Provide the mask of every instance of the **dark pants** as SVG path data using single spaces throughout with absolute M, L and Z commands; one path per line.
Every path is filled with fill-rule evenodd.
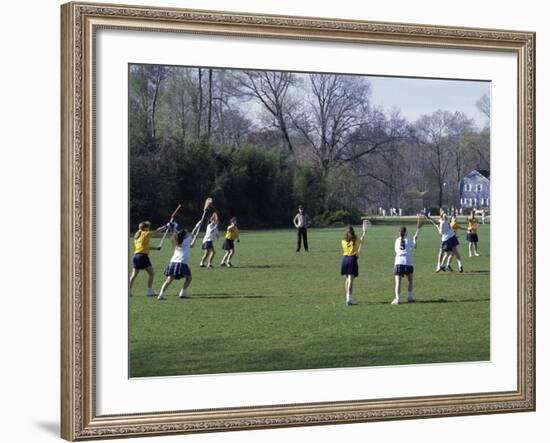
M 304 250 L 308 251 L 307 230 L 307 228 L 303 227 L 299 227 L 297 231 L 297 252 L 301 250 L 301 245 L 303 240 Z

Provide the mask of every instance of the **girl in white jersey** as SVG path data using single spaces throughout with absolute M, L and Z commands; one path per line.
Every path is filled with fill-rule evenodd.
M 401 281 L 404 276 L 407 276 L 408 281 L 407 300 L 409 302 L 414 302 L 413 291 L 413 272 L 414 272 L 412 256 L 412 251 L 417 245 L 417 241 L 418 231 L 414 236 L 412 240 L 407 237 L 407 230 L 404 226 L 400 228 L 400 236 L 396 239 L 394 244 L 395 256 L 394 266 L 395 286 L 395 296 L 391 304 L 395 305 L 400 303 L 400 297 Z
M 429 219 L 435 226 L 441 236 L 441 244 L 438 256 L 438 261 L 437 268 L 435 272 L 446 271 L 444 264 L 449 256 L 455 256 L 459 267 L 459 272 L 463 272 L 463 265 L 457 248 L 458 240 L 455 233 L 451 227 L 447 215 L 443 212 L 440 217 L 439 224 L 436 224 L 430 217 Z
M 175 280 L 184 279 L 184 284 L 179 294 L 179 299 L 184 299 L 189 298 L 187 290 L 192 281 L 191 272 L 188 263 L 191 250 L 195 243 L 202 223 L 204 219 L 204 216 L 195 226 L 190 234 L 184 229 L 180 230 L 173 234 L 172 239 L 172 243 L 175 249 L 170 261 L 166 267 L 164 273 L 167 277 L 161 288 L 158 297 L 159 300 L 165 300 L 165 292 L 170 284 Z
M 215 255 L 214 242 L 219 236 L 218 223 L 219 223 L 217 213 L 214 212 L 210 217 L 202 243 L 201 248 L 204 252 L 200 262 L 200 267 L 204 267 L 206 262 L 206 268 L 212 268 L 212 261 Z

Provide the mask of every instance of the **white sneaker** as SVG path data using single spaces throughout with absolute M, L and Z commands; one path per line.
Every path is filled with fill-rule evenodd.
M 398 298 L 394 298 L 392 302 L 391 303 L 392 305 L 396 305 L 399 304 L 399 300 Z
M 476 252 L 475 255 L 476 257 L 480 256 L 480 254 Z
M 188 299 L 189 297 L 188 293 L 186 293 L 188 292 L 182 289 L 179 294 L 179 298 L 182 299 Z
M 157 298 L 159 300 L 166 300 L 166 299 L 163 293 L 160 293 Z
M 147 288 L 146 293 L 147 296 L 155 296 L 157 295 L 153 288 Z

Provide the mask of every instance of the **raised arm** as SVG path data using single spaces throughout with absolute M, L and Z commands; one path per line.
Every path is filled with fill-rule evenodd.
M 170 223 L 163 225 L 155 229 L 155 232 L 163 232 L 167 230 L 170 226 Z
M 200 232 L 200 228 L 204 220 L 204 215 L 197 223 L 193 229 L 191 233 L 192 239 L 190 246 L 193 247 L 195 243 L 199 233 Z
M 440 225 L 435 222 L 431 217 L 427 217 L 428 220 L 432 223 L 439 233 L 440 235 L 441 233 L 441 229 Z

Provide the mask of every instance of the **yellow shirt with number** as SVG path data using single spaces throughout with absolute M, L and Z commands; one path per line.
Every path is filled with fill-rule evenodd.
M 477 233 L 478 221 L 475 217 L 468 217 L 468 232 L 473 234 Z
M 358 239 L 354 240 L 356 241 L 351 241 L 349 242 L 345 240 L 342 240 L 341 245 L 342 243 L 343 255 L 346 256 L 356 256 L 358 252 L 359 247 L 362 243 L 362 240 Z
M 237 227 L 233 225 L 229 225 L 227 229 L 225 234 L 225 238 L 229 240 L 234 240 L 238 237 L 239 231 Z
M 135 246 L 135 254 L 141 253 L 144 254 L 149 254 L 150 250 L 150 239 L 153 233 L 152 231 L 140 231 L 138 237 L 134 238 Z

